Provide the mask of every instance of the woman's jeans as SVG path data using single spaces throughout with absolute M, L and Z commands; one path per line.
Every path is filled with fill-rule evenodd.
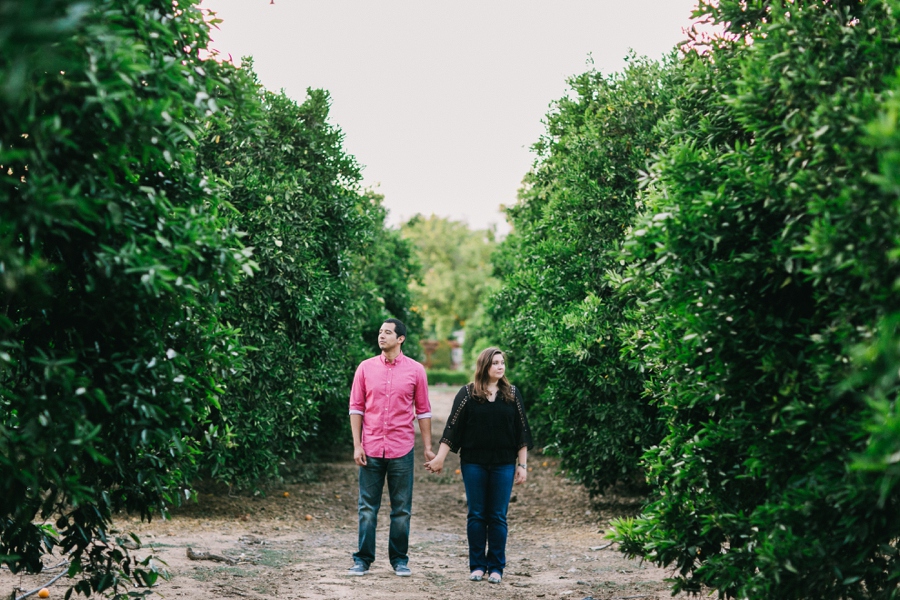
M 492 465 L 483 465 L 461 461 L 461 470 L 464 482 L 468 505 L 467 534 L 469 549 L 469 562 L 470 572 L 479 569 L 489 573 L 497 572 L 502 575 L 506 562 L 505 550 L 508 530 L 507 523 L 507 514 L 516 468 L 514 464 Z
M 387 481 L 391 506 L 389 540 L 389 559 L 392 567 L 407 564 L 413 484 L 414 450 L 411 450 L 406 456 L 393 459 L 378 458 L 367 456 L 367 465 L 359 468 L 359 497 L 358 502 L 359 524 L 359 551 L 352 556 L 357 561 L 362 561 L 367 567 L 375 560 L 377 515 L 380 508 L 385 477 Z

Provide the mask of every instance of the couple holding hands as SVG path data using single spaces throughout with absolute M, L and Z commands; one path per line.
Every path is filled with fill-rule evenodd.
M 487 348 L 477 358 L 473 382 L 461 388 L 456 396 L 436 454 L 432 451 L 431 410 L 424 366 L 402 354 L 402 345 L 407 333 L 403 322 L 389 318 L 379 329 L 378 343 L 382 353 L 361 363 L 356 371 L 350 396 L 350 416 L 354 445 L 354 459 L 359 468 L 359 549 L 353 554 L 354 566 L 349 569 L 350 575 L 365 575 L 375 557 L 375 531 L 384 483 L 386 478 L 391 504 L 388 558 L 396 575 L 409 577 L 408 546 L 412 497 L 415 434 L 413 422 L 417 420 L 425 449 L 425 469 L 440 474 L 449 451 L 458 452 L 468 505 L 467 528 L 470 580 L 481 581 L 486 575 L 490 583 L 500 583 L 506 562 L 507 512 L 513 484 L 523 484 L 527 478 L 527 452 L 533 445 L 521 394 L 505 377 L 505 357 L 499 348 Z

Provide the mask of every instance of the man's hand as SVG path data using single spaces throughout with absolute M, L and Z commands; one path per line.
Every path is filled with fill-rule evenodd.
M 366 466 L 367 462 L 366 455 L 362 447 L 361 446 L 354 449 L 354 462 L 359 466 Z
M 425 447 L 424 454 L 426 462 L 432 461 L 435 458 L 436 454 L 429 447 Z

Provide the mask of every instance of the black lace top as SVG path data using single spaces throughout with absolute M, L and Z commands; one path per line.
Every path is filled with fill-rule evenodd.
M 506 402 L 499 398 L 494 402 L 478 401 L 472 396 L 471 385 L 461 387 L 455 398 L 449 419 L 442 435 L 441 442 L 447 444 L 453 452 L 459 452 L 461 459 L 471 463 L 484 464 L 502 464 L 515 463 L 519 449 L 526 447 L 530 450 L 533 446 L 530 429 L 526 418 L 522 396 L 516 387 L 512 388 L 515 398 L 515 402 Z

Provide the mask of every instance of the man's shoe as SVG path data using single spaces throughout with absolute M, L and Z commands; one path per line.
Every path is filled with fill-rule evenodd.
M 408 577 L 412 575 L 411 571 L 406 564 L 399 564 L 394 567 L 394 571 L 397 576 L 404 577 Z
M 501 583 L 502 577 L 500 573 L 494 572 L 492 573 L 491 573 L 488 579 L 489 583 L 496 584 L 497 584 Z
M 364 563 L 357 561 L 354 566 L 348 569 L 348 574 L 354 576 L 361 576 L 365 575 L 368 571 L 368 567 Z

